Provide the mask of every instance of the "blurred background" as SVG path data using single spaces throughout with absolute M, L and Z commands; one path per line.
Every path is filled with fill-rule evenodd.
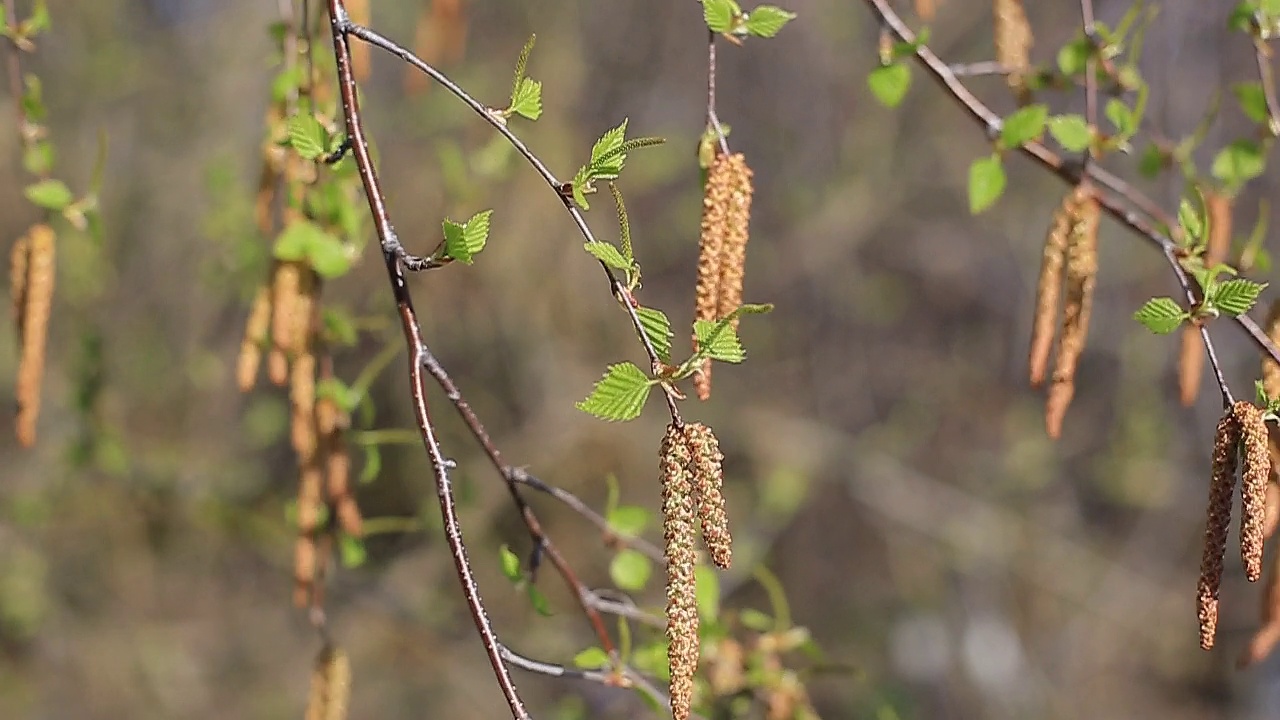
M 723 576 L 726 607 L 769 607 L 750 569 L 762 562 L 782 579 L 794 618 L 845 671 L 806 680 L 823 718 L 1263 718 L 1280 716 L 1279 659 L 1237 672 L 1233 662 L 1257 626 L 1260 595 L 1229 554 L 1217 650 L 1198 649 L 1194 603 L 1212 432 L 1219 408 L 1208 373 L 1198 407 L 1179 406 L 1172 364 L 1178 342 L 1146 333 L 1130 317 L 1144 299 L 1176 290 L 1160 256 L 1107 220 L 1093 323 L 1061 441 L 1045 439 L 1041 397 L 1024 379 L 1033 295 L 1044 232 L 1066 186 L 1017 157 L 1009 161 L 1009 192 L 990 213 L 970 218 L 964 186 L 969 161 L 990 149 L 978 128 L 918 71 L 904 106 L 889 112 L 872 100 L 864 79 L 876 62 L 876 24 L 863 2 L 787 0 L 799 17 L 774 40 L 720 45 L 719 114 L 756 174 L 745 300 L 776 303 L 774 314 L 742 323 L 748 363 L 717 368 L 712 401 L 685 403 L 685 416 L 711 424 L 724 445 L 736 568 Z M 69 230 L 62 234 L 40 441 L 27 451 L 0 433 L 0 718 L 280 718 L 301 714 L 318 638 L 290 599 L 293 537 L 284 511 L 296 488 L 283 391 L 237 392 L 233 372 L 249 299 L 266 272 L 268 248 L 251 215 L 269 87 L 276 3 L 239 0 L 49 0 L 54 26 L 28 65 L 43 78 L 60 178 L 86 186 L 100 130 L 108 139 L 102 244 Z M 656 452 L 666 414 L 653 405 L 630 425 L 604 424 L 574 409 L 609 362 L 644 359 L 566 214 L 539 179 L 457 100 L 408 80 L 397 62 L 376 54 L 363 97 L 397 229 L 413 250 L 429 251 L 442 220 L 495 206 L 492 240 L 474 267 L 450 267 L 411 280 L 428 340 L 512 461 L 602 507 L 613 472 L 625 502 L 657 509 Z M 529 73 L 544 83 L 542 119 L 514 127 L 558 175 L 570 177 L 600 133 L 629 117 L 629 134 L 665 136 L 667 145 L 632 153 L 622 180 L 645 282 L 639 298 L 672 317 L 679 349 L 692 316 L 700 194 L 695 151 L 705 112 L 706 34 L 694 2 L 463 0 L 465 43 L 441 68 L 486 102 L 503 102 L 516 56 L 530 32 L 539 34 Z M 332 631 L 353 659 L 352 718 L 496 718 L 506 716 L 441 540 L 429 463 L 420 446 L 385 447 L 378 479 L 357 489 L 365 517 L 424 517 L 426 531 L 371 538 L 365 566 L 336 572 L 326 601 Z M 1142 68 L 1152 87 L 1147 130 L 1174 139 L 1190 133 L 1220 92 L 1227 100 L 1197 159 L 1250 132 L 1225 88 L 1256 77 L 1252 45 L 1225 27 L 1232 2 L 1156 2 Z M 456 471 L 467 539 L 497 631 L 510 646 L 545 661 L 567 662 L 593 638 L 554 576 L 542 579 L 555 615 L 541 619 L 499 573 L 498 546 L 529 547 L 502 485 L 450 410 L 435 413 Z M 351 379 L 386 347 L 399 344 L 381 264 L 369 253 L 355 272 L 326 287 L 326 297 L 369 321 L 358 345 L 335 356 L 339 376 Z M 535 717 L 643 717 L 627 692 L 517 673 Z M 991 4 L 952 0 L 940 4 L 930 44 L 949 63 L 991 59 Z M 548 497 L 531 496 L 551 536 L 590 586 L 608 585 L 609 552 L 588 523 Z M 38 217 L 23 197 L 17 132 L 0 132 L 0 236 L 13 239 Z M 1040 63 L 1078 31 L 1078 5 L 1028 2 Z M 401 354 L 375 384 L 376 428 L 413 428 Z M 1258 356 L 1232 325 L 1213 326 L 1232 388 L 1249 397 Z M 412 46 L 423 0 L 374 0 L 373 27 Z M 1271 172 L 1240 197 L 1235 223 L 1243 236 L 1277 179 Z M 1001 114 L 1014 106 L 999 78 L 974 78 L 970 85 Z M 1177 207 L 1180 178 L 1139 185 L 1167 209 Z M 614 213 L 603 196 L 588 217 L 606 239 L 614 237 Z M 14 333 L 0 333 L 0 379 L 15 375 Z M 1114 24 L 1127 3 L 1099 0 L 1098 18 Z M 1049 98 L 1055 112 L 1082 109 L 1079 96 Z M 658 582 L 636 600 L 658 608 L 663 594 Z M 1119 157 L 1112 168 L 1136 179 L 1133 160 Z M 4 381 L 0 404 L 13 407 L 12 381 Z

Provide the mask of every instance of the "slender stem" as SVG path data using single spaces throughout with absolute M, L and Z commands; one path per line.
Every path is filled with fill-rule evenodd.
M 1271 53 L 1269 43 L 1260 37 L 1255 36 L 1253 40 L 1255 48 L 1255 57 L 1259 72 L 1259 76 L 1268 113 L 1268 130 L 1274 136 L 1280 136 L 1280 105 L 1277 101 L 1275 83 L 1271 63 Z
M 708 89 L 707 112 L 707 123 L 715 132 L 722 152 L 727 156 L 730 152 L 726 137 L 717 115 L 716 106 L 716 80 L 717 76 L 716 45 L 716 32 L 708 30 Z
M 663 552 L 656 546 L 641 538 L 621 534 L 616 531 L 604 516 L 594 510 L 574 494 L 561 488 L 544 482 L 522 468 L 510 468 L 509 477 L 515 482 L 526 485 L 538 491 L 549 495 L 563 503 L 588 520 L 606 535 L 606 543 L 632 548 L 640 552 L 659 564 L 665 563 Z
M 9 54 L 7 60 L 8 81 L 17 119 L 17 125 L 25 140 L 26 134 L 27 117 L 22 104 L 23 88 L 21 65 L 21 49 L 16 42 L 11 39 L 9 43 Z M 7 21 L 13 26 L 17 26 L 16 0 L 4 0 Z
M 348 35 L 352 24 L 342 0 L 327 0 L 344 118 L 353 153 L 383 250 L 385 264 L 407 344 L 416 352 L 409 365 L 409 370 L 415 415 L 434 472 L 446 539 L 466 601 L 499 685 L 513 717 L 522 720 L 530 717 L 518 693 L 502 655 L 501 648 L 486 613 L 465 548 L 449 476 L 451 462 L 445 459 L 437 439 L 427 403 L 422 357 L 426 349 L 397 251 L 398 241 L 388 215 L 385 202 L 364 133 L 358 102 L 356 83 L 352 72 Z
M 1082 18 L 1083 32 L 1090 45 L 1090 52 L 1086 67 L 1085 85 L 1086 91 L 1086 121 L 1091 128 L 1097 128 L 1098 118 L 1098 93 L 1096 72 L 1099 49 L 1099 45 L 1096 32 L 1092 0 L 1080 0 Z M 1092 157 L 1092 148 L 1086 148 L 1082 161 L 1088 166 Z

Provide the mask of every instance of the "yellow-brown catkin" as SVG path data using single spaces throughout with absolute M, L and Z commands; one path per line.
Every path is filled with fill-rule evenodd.
M 694 475 L 694 488 L 703 538 L 714 564 L 722 570 L 730 567 L 732 555 L 732 540 L 723 492 L 723 456 L 720 451 L 718 441 L 711 429 L 699 423 L 690 423 L 685 426 L 685 435 L 691 451 Z
M 1200 646 L 1206 650 L 1211 649 L 1214 643 L 1218 618 L 1219 592 L 1223 570 L 1226 542 L 1231 519 L 1231 507 L 1236 477 L 1237 453 L 1241 431 L 1233 411 L 1229 410 L 1220 420 L 1215 431 L 1212 467 L 1202 561 L 1198 583 L 1197 608 L 1200 632 Z
M 295 579 L 294 602 L 297 607 L 306 607 L 311 599 L 322 559 L 318 551 L 317 536 L 322 509 L 323 471 L 318 456 L 314 456 L 299 467 L 299 488 L 297 498 L 298 535 L 295 547 Z
M 1079 358 L 1085 347 L 1098 265 L 1097 245 L 1100 208 L 1090 189 L 1083 185 L 1076 190 L 1079 195 L 1072 212 L 1066 259 L 1066 293 L 1061 332 L 1051 386 L 1046 403 L 1046 427 L 1049 437 L 1057 439 L 1060 435 L 1063 418 L 1074 394 L 1074 379 Z
M 916 14 L 923 22 L 932 22 L 936 14 L 936 0 L 915 0 L 914 5 Z
M 17 402 L 16 435 L 21 445 L 29 447 L 35 443 L 40 406 L 48 327 L 51 313 L 56 271 L 56 236 L 50 225 L 38 224 L 30 228 L 27 235 L 26 279 L 24 283 L 20 316 L 21 347 L 15 394 Z
M 1048 362 L 1059 319 L 1062 275 L 1077 195 L 1075 191 L 1065 195 L 1059 207 L 1055 210 L 1050 228 L 1046 236 L 1042 256 L 1042 262 L 1038 282 L 1029 356 L 1029 373 L 1031 386 L 1037 387 L 1041 385 L 1047 372 Z
M 1034 41 L 1030 24 L 1025 13 L 1022 0 L 993 0 L 994 28 L 994 40 L 997 62 L 1006 69 L 1006 82 L 1021 104 L 1029 101 L 1030 97 L 1026 81 L 1026 73 L 1030 68 L 1030 50 Z
M 715 321 L 718 317 L 721 275 L 725 241 L 728 225 L 728 209 L 732 195 L 729 173 L 729 166 L 723 155 L 717 155 L 710 168 L 704 188 L 695 297 L 695 320 Z M 699 374 L 694 375 L 695 388 L 699 399 L 708 400 L 711 390 L 711 361 L 705 361 Z M 694 336 L 695 351 L 698 343 Z
M 742 305 L 742 298 L 746 247 L 749 240 L 750 211 L 753 193 L 752 173 L 743 154 L 739 153 L 716 159 L 726 164 L 726 182 L 729 192 L 724 243 L 722 247 L 723 258 L 720 264 L 720 280 L 717 319 L 726 318 Z M 739 321 L 735 318 L 731 325 L 736 331 Z
M 337 428 L 325 438 L 326 454 L 327 496 L 330 504 L 334 511 L 339 527 L 346 534 L 356 537 L 362 536 L 362 518 L 358 505 L 352 492 L 350 477 L 351 461 L 342 430 Z
M 668 428 L 661 445 L 659 474 L 662 486 L 662 501 L 664 536 L 664 551 L 667 573 L 667 622 L 666 633 L 669 644 L 668 657 L 671 677 L 670 686 L 671 706 L 674 720 L 686 720 L 691 712 L 693 681 L 699 658 L 699 620 L 697 612 L 695 577 L 695 527 L 697 510 L 690 448 L 681 429 L 673 425 Z
M 291 414 L 291 442 L 300 463 L 304 463 L 316 452 L 317 442 L 315 415 L 315 397 L 316 357 L 309 352 L 297 357 L 291 369 L 290 396 Z
M 1268 445 L 1268 433 L 1262 411 L 1248 401 L 1239 401 L 1234 404 L 1233 410 L 1240 432 L 1243 463 L 1241 471 L 1241 518 L 1240 529 L 1241 551 L 1247 579 L 1254 583 L 1261 577 L 1263 549 L 1265 538 L 1266 495 L 1271 473 L 1271 460 Z
M 271 330 L 273 347 L 286 352 L 293 347 L 293 334 L 296 328 L 296 315 L 304 268 L 300 262 L 287 261 L 276 263 L 272 275 L 272 313 Z
M 249 312 L 240 352 L 237 362 L 237 383 L 242 392 L 248 392 L 254 386 L 261 362 L 263 345 L 270 327 L 271 313 L 271 290 L 264 284 L 256 293 Z
M 21 334 L 23 310 L 25 306 L 26 288 L 30 247 L 30 239 L 24 234 L 14 241 L 10 254 L 10 286 L 12 317 L 18 332 L 18 339 L 21 340 Z
M 1230 249 L 1232 226 L 1232 198 L 1224 193 L 1209 191 L 1204 194 L 1209 227 L 1209 233 L 1203 258 L 1204 266 L 1211 268 L 1227 260 Z M 1182 329 L 1182 340 L 1178 363 L 1179 394 L 1183 406 L 1190 406 L 1195 403 L 1201 382 L 1206 355 L 1199 328 L 1193 324 L 1186 324 Z
M 353 43 L 350 50 L 352 71 L 357 81 L 367 80 L 370 66 L 370 48 L 368 43 Z M 351 21 L 359 25 L 367 27 L 371 25 L 370 0 L 346 0 L 345 5 Z
M 1280 641 L 1280 553 L 1272 562 L 1272 565 L 1262 597 L 1261 623 L 1250 643 L 1241 654 L 1237 661 L 1237 667 L 1244 667 L 1259 662 L 1269 656 Z
M 295 356 L 309 352 L 313 328 L 318 315 L 320 283 L 317 274 L 308 267 L 303 267 L 299 281 L 297 298 L 291 319 L 292 326 L 287 332 L 290 344 L 285 347 Z
M 347 716 L 351 689 L 351 669 L 348 656 L 339 648 L 327 644 L 317 656 L 312 675 L 310 694 L 305 716 L 305 720 L 346 720 Z
M 1266 489 L 1266 493 L 1263 530 L 1264 539 L 1269 539 L 1275 532 L 1280 522 L 1280 485 L 1276 485 L 1276 461 L 1273 443 L 1270 448 L 1272 474 Z

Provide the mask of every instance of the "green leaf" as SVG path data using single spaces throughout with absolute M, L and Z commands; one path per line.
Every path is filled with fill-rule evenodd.
M 520 558 L 505 544 L 500 547 L 500 556 L 503 575 L 513 582 L 518 582 L 523 579 L 522 568 L 522 563 Z
M 594 143 L 591 153 L 589 166 L 594 169 L 604 167 L 610 158 L 615 157 L 615 153 L 623 147 L 628 119 L 624 119 L 618 126 L 607 131 Z M 617 168 L 614 174 L 620 171 L 624 160 L 620 159 L 616 164 Z
M 462 225 L 446 218 L 443 222 L 443 229 L 445 237 L 445 255 L 465 264 L 471 264 L 475 255 L 482 251 L 487 242 L 490 226 L 491 210 L 486 210 L 475 214 Z
M 1218 284 L 1209 302 L 1221 311 L 1232 316 L 1238 316 L 1248 312 L 1256 302 L 1259 295 L 1267 285 L 1242 278 L 1236 278 Z
M 1084 117 L 1072 114 L 1056 116 L 1048 121 L 1049 132 L 1060 145 L 1067 150 L 1074 152 L 1081 152 L 1088 148 L 1092 142 L 1093 136 L 1092 131 Z
M 576 654 L 573 659 L 573 664 L 577 667 L 585 669 L 596 669 L 608 666 L 610 661 L 608 655 L 602 648 L 592 646 Z
M 539 118 L 542 112 L 542 106 L 541 95 L 542 83 L 526 77 L 522 79 L 521 83 L 513 96 L 509 110 L 530 120 L 535 121 Z
M 772 5 L 761 5 L 752 10 L 745 20 L 745 28 L 750 34 L 766 38 L 773 37 L 791 20 L 795 18 L 795 14 Z
M 732 29 L 735 17 L 742 12 L 734 0 L 703 0 L 704 10 L 704 19 L 709 29 L 718 33 L 727 33 Z
M 694 331 L 698 344 L 698 354 L 718 361 L 732 363 L 739 363 L 745 360 L 745 352 L 737 335 L 731 324 L 707 320 L 696 320 L 694 324 Z
M 311 239 L 307 251 L 307 257 L 312 267 L 318 275 L 325 279 L 332 279 L 340 277 L 348 272 L 351 266 L 351 257 L 348 253 L 345 244 L 337 237 L 316 227 L 318 231 Z
M 325 154 L 329 139 L 326 131 L 315 117 L 309 114 L 299 114 L 290 118 L 288 122 L 288 133 L 289 143 L 299 155 L 308 160 L 313 160 Z
M 650 514 L 648 510 L 640 506 L 628 505 L 615 508 L 607 514 L 607 520 L 610 526 L 618 533 L 637 538 L 643 531 L 649 522 Z
M 1006 184 L 1006 177 L 1000 157 L 997 153 L 974 161 L 970 168 L 968 185 L 969 205 L 972 214 L 978 214 L 989 208 L 997 201 L 1004 191 Z
M 74 199 L 72 192 L 62 181 L 54 179 L 46 179 L 27 186 L 24 190 L 25 197 L 34 204 L 43 208 L 56 211 L 61 211 L 71 204 Z
M 1048 118 L 1048 107 L 1042 104 L 1037 104 L 1021 108 L 1003 120 L 1000 139 L 1004 147 L 1011 148 L 1017 148 L 1029 141 L 1038 139 L 1044 131 Z
M 720 601 L 719 575 L 709 566 L 700 564 L 695 569 L 696 598 L 699 615 L 705 619 L 712 620 L 716 619 L 719 613 Z
M 1112 97 L 1105 106 L 1105 115 L 1118 132 L 1118 134 L 1127 137 L 1132 136 L 1137 130 L 1134 111 L 1121 100 Z
M 745 608 L 739 612 L 739 619 L 743 625 L 749 629 L 759 632 L 766 632 L 772 630 L 775 624 L 773 619 L 765 613 L 759 610 L 752 608 Z
M 636 311 L 640 324 L 658 356 L 664 362 L 670 362 L 671 340 L 673 335 L 670 322 L 663 312 L 653 308 L 637 307 Z
M 1205 232 L 1205 225 L 1203 217 L 1196 209 L 1189 199 L 1183 197 L 1180 202 L 1178 213 L 1178 221 L 1185 237 L 1193 244 L 1200 241 L 1203 237 Z
M 535 611 L 541 616 L 548 617 L 552 615 L 549 602 L 543 593 L 534 585 L 531 583 L 527 585 L 527 594 L 531 604 Z
M 30 121 L 39 122 L 45 120 L 46 110 L 43 100 L 42 83 L 38 75 L 29 73 L 24 76 L 25 89 L 21 99 L 21 105 L 24 113 Z
M 339 553 L 342 566 L 346 568 L 357 568 L 363 565 L 367 558 L 367 552 L 361 539 L 344 533 L 339 537 Z
M 1169 154 L 1155 143 L 1150 143 L 1145 148 L 1139 160 L 1139 171 L 1142 176 L 1148 179 L 1155 179 L 1167 165 L 1170 159 Z
M 617 587 L 624 590 L 635 591 L 642 590 L 646 585 L 652 572 L 652 563 L 648 557 L 633 549 L 624 549 L 615 555 L 610 564 L 610 576 Z
M 1239 83 L 1232 86 L 1232 90 L 1236 97 L 1242 111 L 1248 118 L 1256 123 L 1265 124 L 1269 122 L 1270 118 L 1264 91 L 1260 83 L 1256 82 Z
M 376 479 L 381 470 L 382 463 L 380 446 L 374 444 L 369 444 L 364 446 L 365 461 L 358 481 L 361 485 L 370 483 Z
M 40 176 L 48 174 L 52 169 L 55 153 L 52 143 L 45 140 L 37 140 L 26 145 L 23 154 L 23 166 L 26 171 L 34 175 Z
M 610 244 L 605 242 L 593 241 L 584 244 L 584 248 L 587 252 L 610 268 L 621 270 L 628 270 L 632 265 L 625 259 L 617 248 Z
M 578 409 L 608 421 L 627 421 L 633 419 L 639 415 L 649 394 L 652 382 L 638 367 L 628 361 L 609 366 L 607 373 L 595 386 L 591 394 L 584 400 L 575 405 Z
M 1063 46 L 1057 54 L 1057 65 L 1062 74 L 1072 76 L 1085 72 L 1091 51 L 1091 45 L 1088 39 L 1081 37 Z
M 1231 186 L 1238 186 L 1261 175 L 1265 170 L 1265 157 L 1259 144 L 1250 140 L 1237 140 L 1221 150 L 1211 163 L 1211 174 L 1217 179 Z
M 1190 316 L 1175 301 L 1168 297 L 1159 297 L 1147 301 L 1134 315 L 1135 320 L 1141 323 L 1151 331 L 1158 334 L 1167 334 L 1178 328 Z
M 880 103 L 889 108 L 894 108 L 902 102 L 910 86 L 911 78 L 910 67 L 903 63 L 894 63 L 876 68 L 869 73 L 867 80 L 868 87 Z
M 358 332 L 354 321 L 348 312 L 341 306 L 333 307 L 327 306 L 322 309 L 321 318 L 326 342 L 344 346 L 354 346 L 358 340 Z

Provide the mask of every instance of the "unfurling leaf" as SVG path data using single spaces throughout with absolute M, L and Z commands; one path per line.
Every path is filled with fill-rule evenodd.
M 584 249 L 594 257 L 609 267 L 618 270 L 627 270 L 632 266 L 617 248 L 608 243 L 597 241 L 584 243 Z
M 637 307 L 636 311 L 642 327 L 659 358 L 664 362 L 670 362 L 671 340 L 673 335 L 669 320 L 662 311 L 653 308 Z
M 971 213 L 976 215 L 991 207 L 1003 193 L 1006 185 L 1006 177 L 1000 156 L 997 153 L 974 161 L 970 167 L 968 187 L 969 203 Z
M 290 118 L 288 124 L 288 131 L 289 143 L 299 155 L 308 160 L 313 160 L 326 153 L 329 139 L 326 131 L 315 117 L 309 114 L 299 114 Z
M 542 106 L 541 95 L 542 83 L 526 77 L 522 79 L 521 83 L 513 95 L 510 107 L 510 111 L 535 122 L 542 114 Z
M 733 27 L 735 18 L 742 13 L 740 8 L 734 0 L 703 0 L 704 10 L 704 19 L 709 29 L 718 33 L 728 33 Z
M 46 179 L 27 186 L 24 190 L 25 197 L 34 204 L 43 208 L 56 211 L 62 210 L 72 203 L 74 199 L 72 192 L 62 181 L 54 179 Z
M 739 363 L 745 360 L 745 352 L 735 330 L 727 323 L 720 323 L 707 320 L 697 320 L 694 324 L 694 332 L 698 342 L 699 353 L 713 360 L 732 363 Z
M 573 659 L 573 664 L 577 667 L 587 669 L 595 669 L 607 666 L 609 663 L 609 658 L 607 653 L 599 647 L 590 647 L 575 655 Z
M 1167 297 L 1160 297 L 1149 300 L 1134 314 L 1134 318 L 1141 323 L 1151 331 L 1158 334 L 1167 334 L 1178 328 L 1183 322 L 1189 318 L 1189 314 L 1184 310 L 1173 300 Z
M 462 225 L 447 219 L 442 223 L 445 237 L 445 253 L 449 257 L 466 264 L 471 264 L 475 255 L 482 251 L 488 239 L 492 210 L 485 210 L 474 215 Z
M 505 544 L 500 547 L 500 556 L 503 575 L 513 582 L 519 582 L 523 578 L 520 558 Z
M 1082 152 L 1089 147 L 1093 139 L 1093 132 L 1086 120 L 1082 116 L 1073 114 L 1054 117 L 1048 121 L 1049 132 L 1064 149 L 1074 152 Z
M 1247 312 L 1255 304 L 1260 293 L 1267 285 L 1242 278 L 1235 278 L 1217 285 L 1209 301 L 1222 312 L 1232 316 L 1238 316 Z
M 767 38 L 775 36 L 789 21 L 795 18 L 795 14 L 772 5 L 761 5 L 752 10 L 746 18 L 745 23 L 745 28 L 749 34 Z
M 891 108 L 895 107 L 901 103 L 909 88 L 911 80 L 910 69 L 906 64 L 898 62 L 876 68 L 869 73 L 867 81 L 868 86 L 879 102 L 885 106 Z
M 628 361 L 610 366 L 604 377 L 598 382 L 590 395 L 584 400 L 575 405 L 578 409 L 608 421 L 629 421 L 640 415 L 653 382 L 636 366 Z

